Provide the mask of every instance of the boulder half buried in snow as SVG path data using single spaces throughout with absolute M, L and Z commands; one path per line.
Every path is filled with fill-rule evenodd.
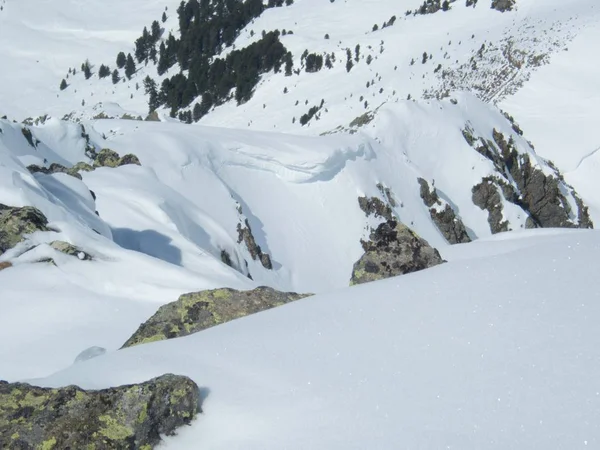
M 394 220 L 390 220 L 379 225 L 371 234 L 369 241 L 361 241 L 365 253 L 354 265 L 350 284 L 354 285 L 383 279 L 414 272 L 438 265 L 444 262 L 438 251 L 417 235 L 409 228 L 403 224 Z
M 0 255 L 23 240 L 24 235 L 33 233 L 37 231 L 48 231 L 46 217 L 37 209 L 33 207 L 10 207 L 0 203 Z
M 145 343 L 185 336 L 219 324 L 275 307 L 309 296 L 309 294 L 288 293 L 277 291 L 268 287 L 259 287 L 252 290 L 242 291 L 226 288 L 189 293 L 182 295 L 177 301 L 161 306 L 155 314 L 138 328 L 136 332 L 129 338 L 122 348 Z
M 96 391 L 88 391 L 72 386 L 56 389 L 36 387 L 28 384 L 0 382 L 0 449 L 41 449 L 46 450 L 71 449 L 142 449 L 149 450 L 159 443 L 161 434 L 172 435 L 178 427 L 190 423 L 200 409 L 200 395 L 198 387 L 190 378 L 168 374 L 143 383 L 123 386 Z

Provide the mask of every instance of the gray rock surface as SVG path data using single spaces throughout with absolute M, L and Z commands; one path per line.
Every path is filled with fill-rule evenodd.
M 140 326 L 136 332 L 128 339 L 123 348 L 145 343 L 185 336 L 219 324 L 291 302 L 308 296 L 308 294 L 287 293 L 278 291 L 268 287 L 259 287 L 252 290 L 242 291 L 226 288 L 189 293 L 181 296 L 177 301 L 161 306 L 155 314 Z
M 438 251 L 417 235 L 405 225 L 394 220 L 390 220 L 379 225 L 371 234 L 369 241 L 361 241 L 365 253 L 354 265 L 350 285 L 359 284 L 414 272 L 438 265 L 444 262 Z
M 48 231 L 46 217 L 37 209 L 33 207 L 12 207 L 0 204 L 0 255 L 23 240 L 24 235 L 33 233 L 37 231 Z
M 89 392 L 74 385 L 57 389 L 36 387 L 28 384 L 0 382 L 0 448 L 19 450 L 89 450 L 130 449 L 149 450 L 159 443 L 161 434 L 172 435 L 178 427 L 189 424 L 200 410 L 200 396 L 198 387 L 190 378 L 168 374 L 142 383 Z

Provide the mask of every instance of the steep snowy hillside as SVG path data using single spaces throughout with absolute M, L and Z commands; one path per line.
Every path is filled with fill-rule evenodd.
M 600 220 L 600 145 L 593 128 L 599 119 L 600 65 L 593 56 L 600 37 L 600 8 L 595 0 L 231 0 L 0 0 L 0 295 L 0 448 L 82 448 L 99 438 L 107 448 L 153 448 L 163 434 L 191 421 L 158 447 L 178 449 L 345 449 L 350 448 L 571 449 L 600 447 L 597 325 L 600 315 L 595 261 L 600 239 L 592 229 Z M 61 408 L 13 383 L 23 379 L 54 388 L 74 383 L 87 390 L 140 382 L 170 372 L 184 376 L 124 388 L 127 414 L 115 403 L 89 426 L 64 425 L 62 434 L 50 436 L 47 424 L 89 394 L 114 399 L 114 391 L 92 394 L 70 389 L 53 391 Z M 162 399 L 159 412 L 139 403 L 139 398 Z

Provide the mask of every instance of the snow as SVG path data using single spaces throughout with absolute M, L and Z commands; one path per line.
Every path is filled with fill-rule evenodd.
M 597 347 L 600 291 L 595 274 L 600 238 L 597 232 L 570 232 L 547 237 L 511 240 L 513 233 L 503 235 L 515 249 L 503 254 L 485 253 L 474 259 L 461 259 L 423 272 L 312 297 L 183 338 L 116 351 L 76 365 L 35 383 L 52 386 L 74 383 L 91 388 L 141 381 L 166 372 L 189 374 L 204 390 L 203 415 L 189 428 L 181 429 L 176 437 L 167 438 L 162 448 L 260 449 L 349 448 L 495 449 L 518 448 L 595 448 L 600 442 L 598 425 L 600 355 Z M 458 246 L 467 251 L 471 244 Z
M 294 30 L 280 39 L 294 55 L 296 69 L 303 51 L 336 53 L 334 68 L 314 74 L 266 74 L 249 103 L 239 106 L 227 101 L 193 126 L 181 124 L 160 110 L 161 123 L 119 119 L 147 115 L 146 98 L 136 87 L 147 74 L 157 78 L 154 66 L 142 67 L 130 82 L 69 77 L 67 91 L 58 88 L 68 69 L 90 59 L 94 65 L 113 64 L 118 51 L 133 52 L 133 41 L 167 8 L 166 34 L 177 29 L 176 1 L 56 0 L 0 1 L 0 115 L 9 115 L 0 121 L 0 204 L 38 207 L 48 219 L 50 231 L 35 233 L 0 257 L 14 266 L 0 271 L 0 378 L 57 386 L 74 383 L 89 389 L 142 381 L 167 372 L 190 375 L 202 389 L 204 414 L 158 448 L 173 449 L 441 449 L 599 448 L 600 356 L 597 348 L 600 288 L 596 274 L 600 235 L 592 230 L 522 230 L 527 217 L 516 206 L 504 201 L 503 215 L 514 231 L 491 236 L 486 213 L 473 204 L 472 187 L 497 172 L 492 163 L 467 144 L 462 129 L 488 140 L 496 128 L 547 175 L 554 172 L 543 158 L 552 160 L 590 208 L 592 219 L 600 222 L 599 147 L 593 127 L 598 121 L 599 65 L 593 57 L 600 30 L 600 9 L 594 0 L 518 0 L 516 11 L 500 14 L 481 0 L 475 9 L 456 1 L 450 11 L 426 16 L 403 15 L 423 1 L 353 0 L 330 2 L 296 0 L 292 6 L 270 9 L 243 30 L 235 43 L 238 49 L 259 38 L 263 30 Z M 118 350 L 140 323 L 183 293 L 221 287 L 248 289 L 261 285 L 318 295 L 182 338 Z M 394 214 L 437 248 L 448 263 L 413 274 L 348 289 L 353 264 L 363 253 L 360 243 L 381 220 L 359 210 L 359 196 L 386 198 L 380 187 L 390 189 Z M 474 243 L 451 246 L 442 238 L 420 196 L 420 176 L 462 220 Z M 136 154 L 142 164 L 82 172 L 82 181 L 65 174 L 30 173 L 26 166 L 88 162 L 89 148 Z M 273 270 L 266 270 L 239 240 L 238 227 L 247 221 L 259 246 L 273 260 Z M 543 65 L 511 69 L 502 53 L 508 43 L 530 57 L 542 57 Z M 319 117 L 302 128 L 299 117 L 324 99 Z M 353 51 L 359 43 L 361 56 L 349 74 L 345 70 L 346 47 Z M 60 239 L 80 249 L 73 258 L 48 245 Z M 498 107 L 515 117 L 525 134 L 519 137 Z M 448 98 L 423 98 L 443 91 L 450 81 L 457 83 Z M 485 43 L 478 70 L 463 72 Z M 496 86 L 494 77 L 506 68 L 512 76 Z M 367 112 L 370 119 L 360 128 L 349 123 Z M 26 118 L 33 146 L 17 122 Z M 396 25 L 372 31 L 393 15 Z M 574 211 L 569 187 L 560 185 Z M 434 56 L 425 65 L 420 62 L 424 51 Z M 438 64 L 456 76 L 444 78 Z M 233 267 L 221 261 L 225 251 Z

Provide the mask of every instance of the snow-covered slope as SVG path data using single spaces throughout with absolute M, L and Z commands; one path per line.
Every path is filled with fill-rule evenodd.
M 522 238 L 501 243 L 514 248 L 498 255 L 498 240 L 458 246 L 453 256 L 464 258 L 423 272 L 310 298 L 183 338 L 126 349 L 77 365 L 37 383 L 54 387 L 74 383 L 90 388 L 142 381 L 165 372 L 185 373 L 206 389 L 202 417 L 163 445 L 168 449 L 336 449 L 393 448 L 528 449 L 532 448 L 585 449 L 600 446 L 598 378 L 600 357 L 598 348 L 599 292 L 595 262 L 600 243 L 598 233 L 589 231 L 545 236 L 514 236 Z
M 169 371 L 189 375 L 204 389 L 204 415 L 163 445 L 167 448 L 304 448 L 458 448 L 465 449 L 594 448 L 600 446 L 597 332 L 599 290 L 594 275 L 600 238 L 594 231 L 524 229 L 536 226 L 587 227 L 600 221 L 600 154 L 593 127 L 598 120 L 598 63 L 593 57 L 600 30 L 600 8 L 595 0 L 517 0 L 515 10 L 499 13 L 485 0 L 470 8 L 461 0 L 433 14 L 404 14 L 421 6 L 422 0 L 295 0 L 292 5 L 268 9 L 240 32 L 234 48 L 242 49 L 274 29 L 293 56 L 295 74 L 264 73 L 249 102 L 226 101 L 193 125 L 182 124 L 160 108 L 156 121 L 131 120 L 149 113 L 142 80 L 148 75 L 159 81 L 178 72 L 177 65 L 159 78 L 154 64 L 140 65 L 132 79 L 115 83 L 94 73 L 102 63 L 114 66 L 117 51 L 130 52 L 143 27 L 165 14 L 164 35 L 178 32 L 177 0 L 87 0 L 0 0 L 0 116 L 0 184 L 0 205 L 35 206 L 48 218 L 50 231 L 37 232 L 0 257 L 13 266 L 0 271 L 0 380 L 33 379 L 44 385 L 76 384 L 92 388 L 144 380 Z M 183 338 L 117 351 L 138 325 L 182 293 L 220 287 L 250 289 L 259 286 L 319 295 Z M 373 200 L 436 247 L 449 263 L 423 272 L 349 289 L 353 265 L 363 253 L 361 242 L 382 219 L 364 205 Z M 30 166 L 89 164 L 103 148 L 137 156 L 141 163 L 79 172 L 82 180 L 64 173 L 45 174 Z M 306 73 L 304 50 L 330 56 L 334 67 Z M 108 349 L 107 356 L 71 366 L 78 354 L 93 345 Z M 91 261 L 65 255 L 49 245 L 60 239 L 90 255 Z M 451 245 L 443 228 L 461 226 L 471 244 Z M 78 68 L 88 58 L 95 67 L 88 81 Z M 304 126 L 299 119 L 313 107 L 321 108 Z M 72 67 L 66 90 L 58 87 Z M 353 66 L 346 70 L 347 49 Z

